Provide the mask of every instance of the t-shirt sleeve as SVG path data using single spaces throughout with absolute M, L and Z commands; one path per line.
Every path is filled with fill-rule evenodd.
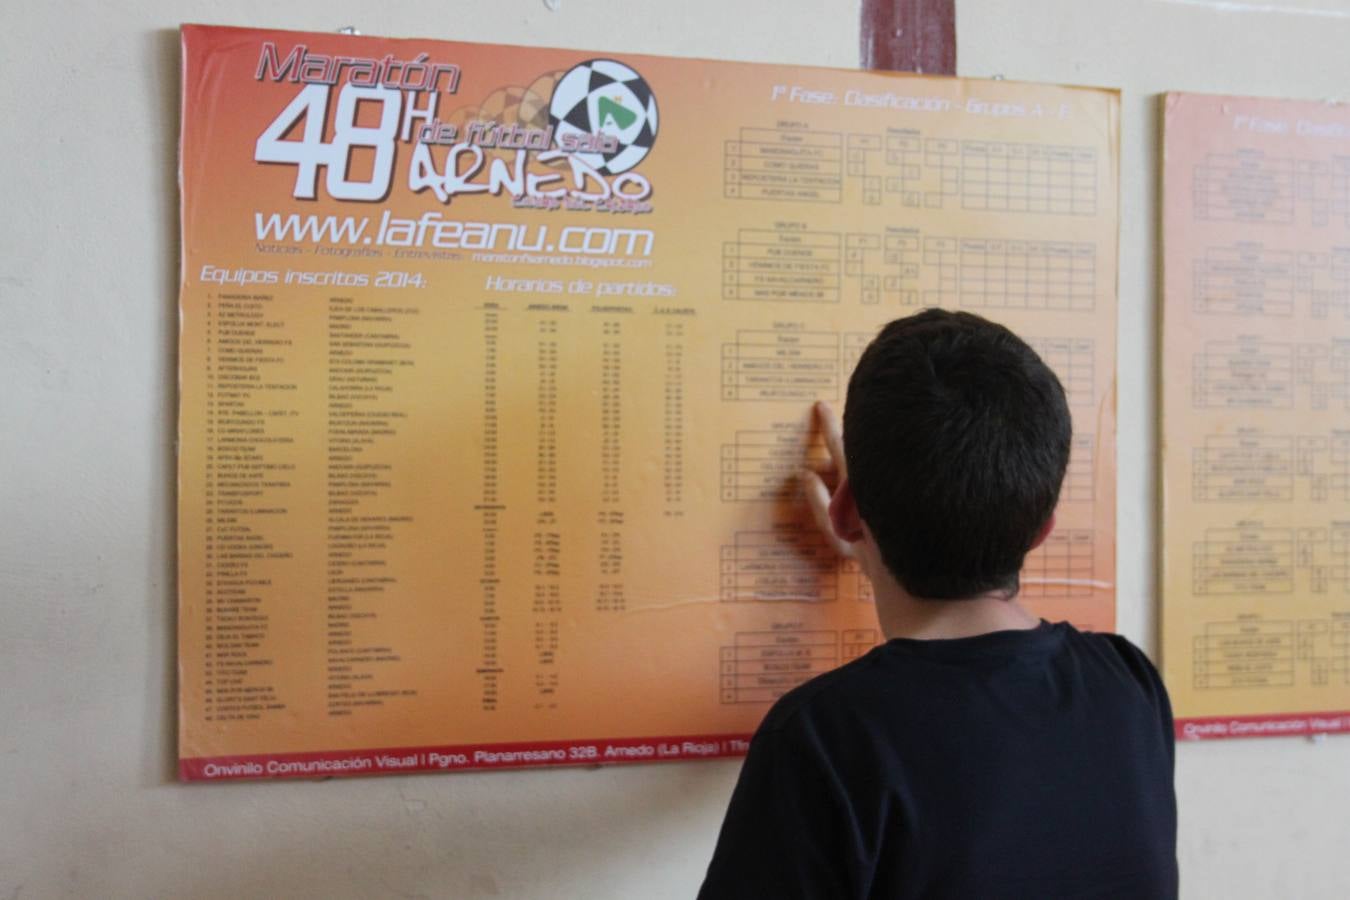
M 1121 635 L 1111 635 L 1110 638 L 1117 651 L 1129 666 L 1136 680 L 1148 693 L 1157 712 L 1160 726 L 1169 761 L 1175 767 L 1175 728 L 1170 698 L 1160 674 L 1144 652 Z
M 844 898 L 860 896 L 867 866 L 857 823 L 841 781 L 811 729 L 800 725 L 760 733 L 753 739 L 734 792 L 698 900 L 743 900 L 747 898 Z
M 1150 667 L 1157 693 L 1160 709 L 1160 714 L 1169 761 L 1175 772 L 1175 729 L 1174 718 L 1169 695 L 1159 673 L 1150 662 Z

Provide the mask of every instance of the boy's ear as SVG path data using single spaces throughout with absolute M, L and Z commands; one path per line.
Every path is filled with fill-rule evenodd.
M 863 524 L 859 514 L 850 482 L 846 476 L 840 482 L 832 495 L 829 507 L 830 522 L 837 536 L 846 542 L 854 543 L 863 539 L 864 535 Z
M 1047 539 L 1054 529 L 1056 522 L 1055 514 L 1052 512 L 1050 516 L 1036 536 L 1027 552 L 1034 550 L 1042 544 Z

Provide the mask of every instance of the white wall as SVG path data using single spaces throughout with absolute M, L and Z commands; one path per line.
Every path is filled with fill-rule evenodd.
M 538 0 L 421 0 L 375 7 L 347 0 L 274 3 L 147 0 L 136 5 L 69 1 L 11 6 L 0 37 L 0 414 L 0 897 L 272 897 L 635 898 L 692 897 L 737 770 L 734 763 L 365 779 L 338 782 L 181 786 L 173 782 L 172 456 L 176 263 L 177 22 L 193 21 L 325 30 L 352 23 L 367 33 L 596 48 L 851 67 L 858 61 L 857 0 L 607 0 L 563 0 L 557 13 Z M 1347 91 L 1350 18 L 1330 1 L 1296 7 L 1313 13 L 1228 11 L 1237 4 L 1182 0 L 959 0 L 961 74 L 1123 86 L 1124 100 L 1120 426 L 1120 623 L 1123 631 L 1152 648 L 1155 247 L 1155 93 L 1170 88 L 1322 97 Z M 1350 837 L 1350 737 L 1318 745 L 1286 738 L 1181 748 L 1182 872 L 1189 897 L 1334 897 L 1350 895 L 1350 871 L 1338 864 Z

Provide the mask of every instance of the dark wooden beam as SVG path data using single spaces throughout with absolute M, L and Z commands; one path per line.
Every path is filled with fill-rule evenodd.
M 951 75 L 956 74 L 955 0 L 862 0 L 861 29 L 861 66 L 870 69 Z

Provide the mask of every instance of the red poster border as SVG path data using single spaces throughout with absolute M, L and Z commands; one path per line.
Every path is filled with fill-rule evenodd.
M 751 735 L 747 734 L 692 735 L 409 747 L 182 758 L 179 762 L 179 779 L 186 782 L 208 782 L 294 778 L 316 779 L 372 775 L 568 766 L 587 766 L 680 761 L 741 757 L 747 752 Z M 397 760 L 398 764 L 381 763 L 381 758 Z
M 1350 735 L 1350 710 L 1334 712 L 1319 712 L 1177 718 L 1174 724 L 1176 739 L 1190 742 L 1248 737 L 1272 737 L 1309 736 L 1346 733 Z

